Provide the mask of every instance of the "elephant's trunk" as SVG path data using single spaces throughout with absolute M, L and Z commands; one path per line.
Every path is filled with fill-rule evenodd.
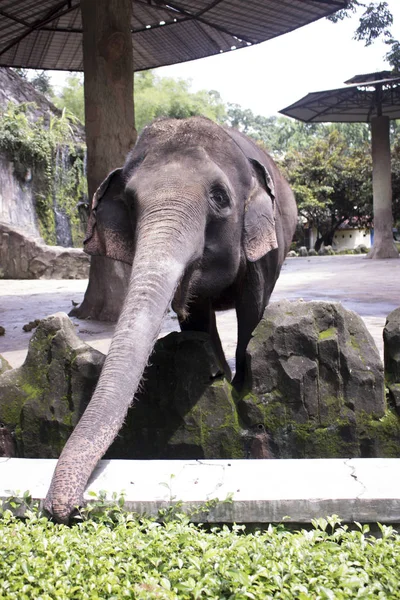
M 186 268 L 196 254 L 202 242 L 200 234 L 201 228 L 195 215 L 182 214 L 178 222 L 175 206 L 174 216 L 167 218 L 163 213 L 162 224 L 156 224 L 160 217 L 156 210 L 148 212 L 147 217 L 143 217 L 138 232 L 138 242 L 127 295 L 96 390 L 85 412 L 69 439 L 59 459 L 45 503 L 45 507 L 59 522 L 67 521 L 74 507 L 83 502 L 83 492 L 94 467 L 109 447 L 120 430 L 137 389 L 160 329 L 164 315 Z M 190 241 L 188 245 L 188 232 L 183 233 L 185 228 L 190 227 Z

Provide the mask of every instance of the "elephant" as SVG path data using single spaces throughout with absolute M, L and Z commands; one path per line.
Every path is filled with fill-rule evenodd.
M 235 387 L 240 390 L 246 377 L 246 348 L 269 300 L 294 234 L 297 220 L 297 209 L 293 193 L 270 156 L 239 131 L 221 126 L 204 117 L 191 117 L 186 119 L 158 119 L 144 129 L 122 167 L 110 173 L 94 195 L 84 248 L 87 253 L 101 255 L 132 264 L 129 285 L 108 354 L 94 394 L 59 458 L 45 502 L 45 508 L 57 521 L 66 522 L 75 506 L 82 504 L 84 489 L 91 473 L 118 433 L 136 393 L 159 332 L 163 318 L 171 303 L 178 316 L 181 329 L 209 333 L 222 369 L 229 378 L 230 374 L 217 330 L 215 310 L 235 308 L 238 322 Z

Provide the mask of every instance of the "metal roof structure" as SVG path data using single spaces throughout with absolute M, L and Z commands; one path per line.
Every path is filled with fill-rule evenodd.
M 133 8 L 132 30 L 134 67 L 135 71 L 192 60 L 256 44 L 288 32 L 345 8 L 347 0 L 181 0 L 166 2 L 159 0 L 132 0 Z M 0 4 L 0 66 L 79 71 L 83 70 L 82 45 L 82 24 L 79 0 L 3 0 Z
M 387 116 L 391 119 L 400 119 L 400 74 L 395 75 L 390 72 L 385 71 L 377 73 L 358 75 L 345 82 L 351 84 L 346 87 L 337 89 L 310 93 L 291 105 L 278 112 L 305 122 L 370 122 L 373 117 L 380 116 Z

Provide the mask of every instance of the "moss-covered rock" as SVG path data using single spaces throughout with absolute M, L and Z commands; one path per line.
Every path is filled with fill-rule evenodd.
M 384 390 L 383 367 L 376 347 L 361 318 L 338 303 L 281 301 L 268 306 L 262 320 L 256 329 L 248 349 L 250 379 L 246 395 L 238 402 L 240 416 L 247 424 L 263 423 L 269 436 L 273 455 L 281 458 L 377 456 L 393 456 L 398 437 L 396 416 L 387 411 Z M 400 444 L 396 454 L 400 456 Z
M 383 333 L 384 347 L 385 380 L 388 387 L 390 402 L 400 416 L 400 308 L 397 308 L 388 315 Z
M 208 335 L 196 332 L 174 332 L 158 341 L 145 374 L 143 388 L 134 404 L 129 411 L 126 422 L 119 437 L 114 443 L 107 454 L 108 457 L 118 457 L 124 451 L 128 458 L 183 458 L 187 459 L 208 458 L 244 458 L 246 454 L 246 441 L 239 423 L 231 385 L 222 375 Z
M 110 458 L 183 458 L 187 459 L 230 458 L 293 458 L 400 456 L 400 417 L 392 410 L 394 401 L 387 408 L 384 395 L 383 368 L 374 344 L 361 319 L 338 304 L 314 302 L 284 302 L 270 305 L 255 332 L 248 351 L 250 377 L 245 392 L 239 397 L 222 375 L 208 335 L 194 332 L 172 333 L 157 342 L 143 379 L 142 387 L 128 413 L 124 426 L 106 456 Z M 105 357 L 79 339 L 71 322 L 66 315 L 59 313 L 41 321 L 31 340 L 26 361 L 19 369 L 9 370 L 0 376 L 0 452 L 12 452 L 24 457 L 57 457 L 91 397 L 98 379 Z M 392 383 L 392 393 L 400 393 L 400 384 Z
M 0 378 L 0 421 L 15 435 L 16 448 L 19 456 L 49 458 L 58 457 L 66 441 L 79 419 L 93 392 L 104 361 L 103 355 L 81 341 L 76 335 L 73 324 L 65 314 L 58 313 L 41 321 L 30 341 L 28 353 L 25 363 L 19 368 L 5 372 Z
M 0 357 L 0 375 L 7 371 L 12 369 L 11 365 L 8 362 L 1 354 Z
M 107 453 L 107 457 L 120 458 L 225 458 L 264 457 L 267 453 L 266 432 L 241 429 L 230 383 L 223 378 L 208 335 L 200 333 L 173 333 L 157 342 L 141 390 L 128 414 L 124 427 Z M 5 373 L 0 379 L 0 420 L 15 439 L 17 455 L 25 457 L 58 457 L 66 441 L 91 398 L 104 361 L 104 355 L 85 344 L 76 336 L 74 326 L 65 314 L 59 313 L 41 321 L 30 343 L 27 359 L 22 367 Z

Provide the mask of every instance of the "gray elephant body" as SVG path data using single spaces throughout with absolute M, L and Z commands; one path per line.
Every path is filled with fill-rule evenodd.
M 162 319 L 171 301 L 183 330 L 205 331 L 210 334 L 222 367 L 229 377 L 229 372 L 216 327 L 215 310 L 236 308 L 238 324 L 235 386 L 241 388 L 245 375 L 245 353 L 252 332 L 260 320 L 278 277 L 296 226 L 297 212 L 293 194 L 271 158 L 250 140 L 239 132 L 221 127 L 202 117 L 181 120 L 161 119 L 146 127 L 123 167 L 112 172 L 94 195 L 85 248 L 88 253 L 104 255 L 132 264 L 132 273 L 126 298 L 97 388 L 81 420 L 71 436 L 59 460 L 46 501 L 46 508 L 60 520 L 67 519 L 73 507 L 81 502 L 83 491 L 92 470 L 118 433 L 138 386 L 161 325 Z

